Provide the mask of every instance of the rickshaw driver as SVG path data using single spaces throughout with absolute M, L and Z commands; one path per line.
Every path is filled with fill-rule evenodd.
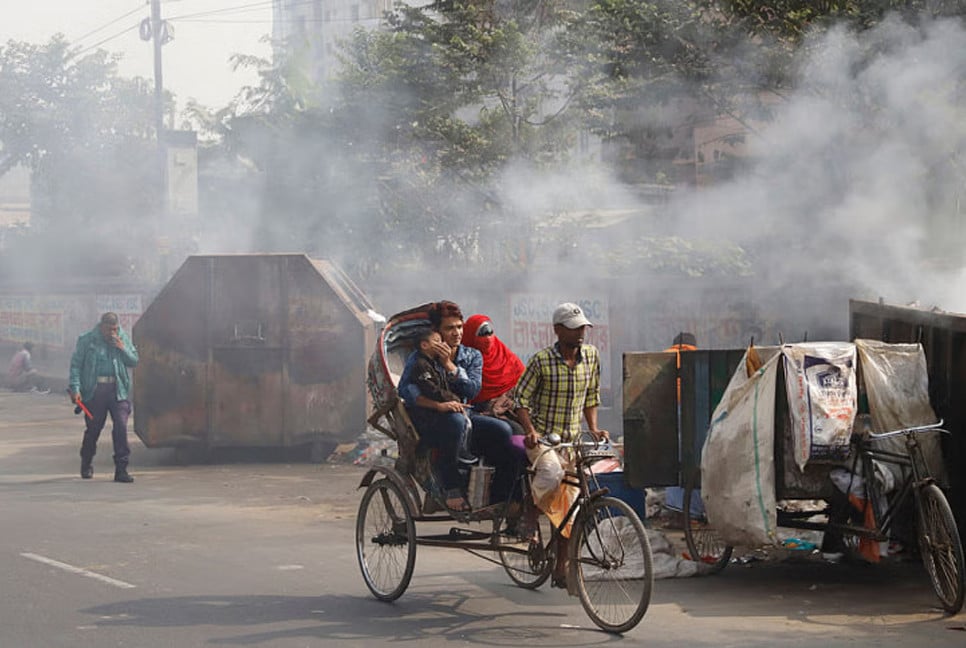
M 586 329 L 593 326 L 579 306 L 573 303 L 562 303 L 553 311 L 552 322 L 558 342 L 539 351 L 531 357 L 516 389 L 517 416 L 526 433 L 525 445 L 535 473 L 531 484 L 536 505 L 558 526 L 577 495 L 577 488 L 563 483 L 564 469 L 573 469 L 573 459 L 537 444 L 541 436 L 556 431 L 566 442 L 580 436 L 581 416 L 586 420 L 591 435 L 599 441 L 609 439 L 609 432 L 598 428 L 598 407 L 600 403 L 600 368 L 599 353 L 595 346 L 583 342 Z M 552 582 L 555 587 L 567 587 L 569 528 L 563 528 L 558 538 L 555 566 Z

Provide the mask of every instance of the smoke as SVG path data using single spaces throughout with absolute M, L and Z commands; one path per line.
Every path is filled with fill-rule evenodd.
M 848 297 L 966 310 L 961 248 L 966 238 L 961 205 L 966 188 L 963 85 L 966 68 L 966 32 L 954 21 L 927 21 L 914 26 L 893 18 L 859 35 L 841 26 L 815 35 L 805 43 L 792 88 L 760 96 L 771 117 L 749 119 L 740 146 L 726 136 L 716 144 L 701 137 L 720 137 L 720 129 L 697 130 L 690 154 L 699 155 L 699 172 L 730 161 L 733 172 L 698 186 L 634 187 L 621 181 L 600 140 L 584 145 L 569 166 L 553 168 L 514 159 L 486 186 L 434 177 L 423 166 L 419 151 L 405 153 L 394 162 L 391 182 L 363 164 L 350 165 L 338 151 L 364 144 L 301 131 L 274 145 L 276 179 L 301 183 L 289 195 L 301 194 L 302 204 L 271 204 L 262 182 L 248 183 L 239 194 L 219 198 L 225 225 L 209 229 L 200 251 L 304 251 L 350 265 L 380 311 L 393 312 L 430 299 L 454 298 L 471 311 L 503 308 L 510 291 L 547 294 L 576 300 L 595 293 L 609 295 L 613 319 L 642 317 L 641 332 L 627 333 L 624 348 L 662 348 L 682 327 L 724 346 L 745 343 L 749 331 L 784 331 L 787 339 L 809 330 L 809 336 L 845 337 Z M 436 244 L 420 245 L 427 237 L 396 221 L 387 231 L 385 207 L 393 202 L 421 201 L 438 219 L 426 227 L 441 234 Z M 642 106 L 632 119 L 670 137 L 682 115 L 676 106 Z M 388 140 L 398 132 L 394 114 L 374 101 L 357 118 Z M 763 77 L 758 61 L 734 65 L 753 81 Z M 360 244 L 377 258 L 371 267 L 359 267 Z M 273 217 L 286 210 L 305 214 L 299 223 Z M 272 200 L 286 193 L 286 186 L 276 186 Z
M 949 20 L 915 27 L 891 18 L 872 31 L 857 35 L 839 27 L 810 41 L 805 49 L 812 54 L 802 62 L 795 89 L 773 105 L 775 118 L 748 141 L 749 168 L 730 182 L 680 196 L 671 207 L 682 230 L 735 241 L 754 254 L 761 287 L 794 294 L 804 289 L 821 290 L 821 284 L 850 286 L 863 296 L 881 296 L 893 303 L 919 302 L 952 310 L 964 310 L 961 277 L 962 213 L 960 205 L 966 186 L 966 169 L 962 164 L 965 118 L 962 95 L 966 58 L 966 35 L 958 24 Z

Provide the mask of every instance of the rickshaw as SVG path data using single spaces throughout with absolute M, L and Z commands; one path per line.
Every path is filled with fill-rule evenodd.
M 567 472 L 564 481 L 579 487 L 579 496 L 558 528 L 538 512 L 530 494 L 530 468 L 519 476 L 523 495 L 520 515 L 510 515 L 510 502 L 493 503 L 468 497 L 471 508 L 465 511 L 448 509 L 432 464 L 432 453 L 420 445 L 418 434 L 396 389 L 404 363 L 421 329 L 427 326 L 430 303 L 391 316 L 383 329 L 368 367 L 367 385 L 375 407 L 367 422 L 396 442 L 399 454 L 393 466 L 373 465 L 358 486 L 364 489 L 356 521 L 356 553 L 364 581 L 373 596 L 382 601 L 395 601 L 405 592 L 413 576 L 417 546 L 458 548 L 500 565 L 515 584 L 523 588 L 536 589 L 548 581 L 555 563 L 556 536 L 571 521 L 568 585 L 572 585 L 590 619 L 606 632 L 623 633 L 635 627 L 647 611 L 653 584 L 652 558 L 647 532 L 632 507 L 600 486 L 592 468 L 598 460 L 616 457 L 613 447 L 593 441 L 562 442 L 551 433 L 545 442 L 549 450 L 565 448 L 574 453 L 576 470 Z M 418 532 L 416 524 L 454 522 L 447 532 Z
M 949 433 L 940 421 L 874 432 L 870 413 L 858 414 L 841 457 L 796 468 L 793 456 L 793 435 L 785 384 L 786 372 L 775 368 L 774 400 L 756 411 L 762 418 L 773 417 L 773 455 L 758 458 L 773 463 L 774 493 L 774 524 L 764 523 L 765 530 L 776 543 L 775 527 L 819 531 L 839 539 L 844 553 L 878 560 L 881 543 L 886 543 L 909 517 L 915 520 L 914 531 L 904 530 L 915 538 L 927 573 L 943 609 L 953 615 L 962 609 L 966 587 L 966 567 L 960 535 L 949 503 L 935 476 L 936 462 L 923 451 L 933 436 Z M 696 433 L 677 427 L 682 446 L 687 450 L 680 465 L 684 484 L 682 502 L 685 538 L 691 559 L 707 564 L 710 572 L 720 571 L 729 564 L 736 538 L 734 527 L 727 532 L 704 510 L 709 501 L 734 496 L 732 485 L 743 476 L 726 476 L 703 455 L 707 451 L 708 437 L 738 401 L 720 402 L 742 388 L 755 372 L 748 369 L 748 352 L 708 351 L 686 355 L 685 381 L 693 387 L 688 406 L 701 412 L 700 418 L 712 424 L 701 426 L 692 411 L 688 422 Z M 860 339 L 856 343 L 868 353 L 890 353 L 890 347 L 903 347 L 918 364 L 911 373 L 925 374 L 925 361 L 918 345 L 891 345 Z M 905 398 L 918 398 L 925 403 L 916 408 L 921 417 L 934 418 L 924 389 L 917 385 L 890 386 Z M 867 383 L 875 371 L 867 366 L 859 383 L 860 400 L 866 410 L 876 403 Z M 720 477 L 711 485 L 702 483 L 702 469 L 715 468 Z M 776 347 L 759 350 L 761 355 L 775 361 L 787 361 Z M 734 371 L 727 388 L 722 390 L 722 365 Z M 901 373 L 891 361 L 888 381 L 901 380 Z M 638 357 L 634 362 L 653 365 L 660 359 Z M 662 380 L 655 380 L 637 394 L 646 392 Z M 888 406 L 901 408 L 891 394 Z M 763 398 L 773 390 L 765 389 L 754 396 Z

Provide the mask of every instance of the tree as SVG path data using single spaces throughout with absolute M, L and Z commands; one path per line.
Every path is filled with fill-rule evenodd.
M 260 80 L 257 85 L 243 88 L 228 106 L 214 112 L 192 103 L 186 115 L 203 134 L 201 184 L 209 189 L 203 199 L 202 209 L 208 212 L 213 234 L 223 240 L 223 231 L 228 228 L 245 231 L 245 239 L 233 242 L 241 248 L 252 252 L 298 251 L 339 261 L 348 270 L 360 277 L 371 271 L 374 259 L 380 259 L 382 245 L 391 240 L 382 234 L 382 220 L 378 218 L 379 204 L 372 189 L 377 174 L 369 169 L 369 157 L 360 147 L 351 115 L 335 111 L 323 85 L 306 76 L 297 51 L 292 56 L 271 61 L 245 56 L 235 56 L 234 64 L 257 69 Z
M 118 240 L 117 232 L 125 232 L 115 254 L 131 258 L 139 256 L 152 230 L 146 226 L 158 203 L 160 170 L 153 130 L 153 103 L 149 85 L 141 80 L 118 77 L 115 57 L 101 50 L 82 56 L 59 35 L 42 45 L 11 41 L 0 47 L 0 174 L 15 165 L 27 166 L 32 172 L 32 235 L 49 239 L 71 234 L 61 247 L 66 253 L 38 264 L 37 272 L 46 267 L 59 274 L 75 263 L 86 262 L 89 270 L 91 254 L 82 247 L 111 233 L 107 240 Z M 107 252 L 104 245 L 98 245 L 102 257 Z M 28 255 L 28 260 L 38 261 L 36 255 Z M 127 261 L 119 264 L 129 271 Z

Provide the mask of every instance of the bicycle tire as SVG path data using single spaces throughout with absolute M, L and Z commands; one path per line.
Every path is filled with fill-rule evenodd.
M 954 517 L 947 500 L 940 488 L 933 483 L 922 485 L 918 490 L 918 530 L 920 550 L 923 562 L 932 584 L 944 610 L 950 614 L 957 614 L 962 609 L 966 584 L 963 548 Z
M 596 625 L 607 632 L 623 633 L 636 626 L 647 611 L 653 586 L 653 564 L 649 540 L 643 524 L 630 506 L 621 500 L 606 496 L 595 499 L 584 505 L 573 527 L 570 544 L 570 577 L 576 578 L 576 585 L 581 602 L 586 612 Z
M 388 479 L 379 479 L 369 486 L 362 497 L 356 522 L 356 553 L 366 586 L 376 598 L 383 601 L 392 601 L 400 597 L 408 587 L 414 571 L 416 552 L 415 520 L 404 494 L 396 484 Z
M 705 515 L 693 510 L 692 501 L 693 494 L 700 492 L 700 468 L 694 468 L 687 478 L 683 497 L 684 534 L 689 553 L 689 558 L 693 561 L 709 565 L 709 573 L 718 573 L 728 565 L 733 552 L 733 547 L 724 543 L 707 519 Z
M 536 505 L 528 497 L 523 504 L 524 510 L 515 530 L 504 529 L 504 518 L 500 516 L 494 519 L 493 533 L 492 538 L 502 565 L 507 574 L 514 583 L 524 589 L 537 589 L 547 581 L 551 574 L 554 561 L 551 544 L 553 533 L 549 520 L 536 509 Z M 525 520 L 534 520 L 533 527 L 528 529 Z M 525 550 L 525 554 L 509 549 Z

